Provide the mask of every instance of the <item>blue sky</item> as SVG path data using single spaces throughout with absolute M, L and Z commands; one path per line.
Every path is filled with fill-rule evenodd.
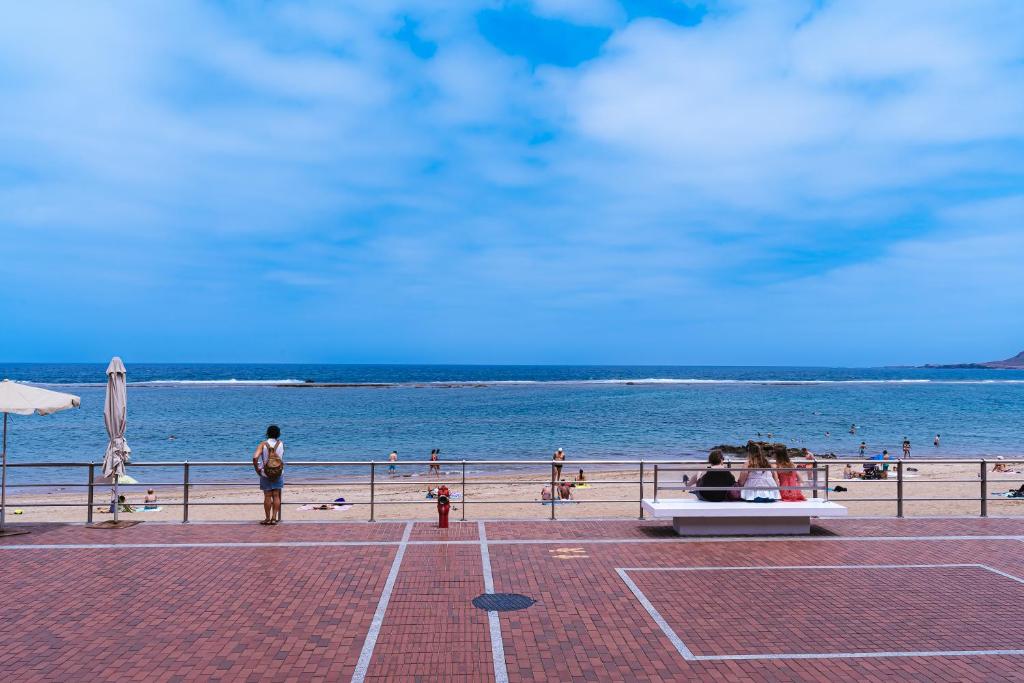
M 1002 1 L 683 2 L 676 0 L 261 2 L 167 1 L 148 3 L 21 2 L 6 8 L 0 27 L 0 357 L 12 361 L 101 360 L 118 353 L 130 361 L 459 362 L 859 365 L 993 359 L 1024 350 L 1024 19 L 1024 2 Z

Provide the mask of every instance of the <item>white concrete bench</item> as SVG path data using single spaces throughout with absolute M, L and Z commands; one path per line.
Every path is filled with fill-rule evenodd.
M 848 511 L 844 506 L 818 498 L 800 502 L 753 503 L 749 502 L 709 502 L 689 499 L 675 499 L 643 500 L 642 505 L 646 514 L 655 519 L 672 518 L 675 531 L 681 535 L 793 535 L 810 533 L 810 517 L 845 517 Z

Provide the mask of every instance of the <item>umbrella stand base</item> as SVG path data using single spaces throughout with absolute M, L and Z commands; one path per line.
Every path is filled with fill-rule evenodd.
M 142 520 L 120 520 L 116 522 L 112 520 L 107 520 L 105 521 L 86 525 L 86 528 L 95 529 L 118 529 L 131 527 L 142 523 Z
M 28 530 L 19 530 L 8 528 L 5 529 L 0 529 L 0 537 L 14 536 L 18 535 L 22 535 L 32 533 Z

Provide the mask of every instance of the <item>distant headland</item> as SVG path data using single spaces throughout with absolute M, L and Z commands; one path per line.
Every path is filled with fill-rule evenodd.
M 1024 369 L 1024 351 L 1012 357 L 1004 360 L 984 362 L 951 364 L 927 364 L 921 367 L 927 368 L 940 369 Z

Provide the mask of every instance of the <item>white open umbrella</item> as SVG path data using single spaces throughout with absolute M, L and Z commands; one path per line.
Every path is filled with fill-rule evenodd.
M 114 524 L 118 524 L 118 480 L 125 472 L 124 468 L 130 458 L 131 450 L 124 437 L 126 429 L 127 417 L 126 369 L 120 357 L 113 357 L 106 371 L 108 380 L 104 410 L 104 419 L 109 439 L 103 462 L 103 476 L 107 478 L 112 477 L 114 482 Z
M 46 415 L 81 405 L 79 396 L 38 388 L 4 379 L 0 384 L 0 410 L 3 414 L 2 465 L 2 475 L 0 485 L 0 534 L 4 530 L 6 507 L 6 477 L 7 449 L 6 445 L 8 414 L 29 415 L 33 414 Z

